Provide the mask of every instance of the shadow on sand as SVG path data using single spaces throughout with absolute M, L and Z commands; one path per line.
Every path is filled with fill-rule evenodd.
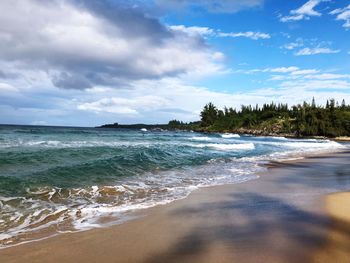
M 349 246 L 350 238 L 350 223 L 332 220 L 327 216 L 304 210 L 294 205 L 283 195 L 284 191 L 291 193 L 298 189 L 299 194 L 303 194 L 302 189 L 312 189 L 321 193 L 325 193 L 350 189 L 349 152 L 332 158 L 314 157 L 311 165 L 302 162 L 281 164 L 272 162 L 270 166 L 286 168 L 290 176 L 277 177 L 273 184 L 279 189 L 284 189 L 277 196 L 267 192 L 263 193 L 259 190 L 240 193 L 231 193 L 225 201 L 209 203 L 205 203 L 176 210 L 172 215 L 185 221 L 194 219 L 199 221 L 192 230 L 180 238 L 174 246 L 164 253 L 149 258 L 146 262 L 193 262 L 208 251 L 213 244 L 219 244 L 232 255 L 237 255 L 233 258 L 238 262 L 267 262 L 266 259 L 277 259 L 276 262 L 311 262 L 310 252 L 327 245 L 327 239 L 330 232 L 341 235 L 348 241 L 331 244 L 344 254 L 350 256 Z
M 291 248 L 299 249 L 302 248 L 314 249 L 322 245 L 329 222 L 328 218 L 303 211 L 279 199 L 251 193 L 246 193 L 242 194 L 232 194 L 232 201 L 203 204 L 202 206 L 177 210 L 173 216 L 183 217 L 183 219 L 194 217 L 201 218 L 202 223 L 180 239 L 177 244 L 168 251 L 163 254 L 152 257 L 147 262 L 169 262 L 183 262 L 206 251 L 214 243 L 220 243 L 230 250 L 247 253 L 251 247 L 253 253 L 261 253 L 282 254 L 289 258 L 295 260 L 296 256 L 300 256 L 297 251 Z M 346 231 L 350 234 L 350 228 L 345 229 L 339 229 L 339 231 Z M 286 237 L 289 241 L 284 245 Z

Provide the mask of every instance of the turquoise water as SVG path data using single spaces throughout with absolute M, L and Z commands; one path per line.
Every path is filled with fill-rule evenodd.
M 299 157 L 309 153 L 338 150 L 344 146 L 328 140 L 299 140 L 282 138 L 241 136 L 234 134 L 202 134 L 191 132 L 149 131 L 82 128 L 16 126 L 0 126 L 0 245 L 5 246 L 29 240 L 39 235 L 44 230 L 48 233 L 83 230 L 122 220 L 126 212 L 169 202 L 187 196 L 190 192 L 199 187 L 229 183 L 237 183 L 258 178 L 255 173 L 264 169 L 260 164 L 270 160 Z

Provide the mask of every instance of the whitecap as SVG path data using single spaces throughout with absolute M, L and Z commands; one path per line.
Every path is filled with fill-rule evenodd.
M 190 140 L 203 141 L 208 141 L 212 140 L 212 138 L 205 136 L 201 136 L 197 137 L 191 137 Z
M 253 143 L 249 143 L 233 144 L 225 144 L 213 143 L 211 144 L 202 144 L 194 145 L 195 147 L 206 148 L 204 147 L 213 148 L 219 150 L 229 151 L 232 150 L 251 150 L 255 149 L 255 147 Z
M 228 133 L 224 133 L 226 134 L 221 134 L 221 137 L 224 138 L 240 138 L 240 135 L 236 134 Z
M 270 138 L 273 138 L 271 139 L 280 140 L 284 140 L 282 141 L 289 140 L 285 137 L 274 136 Z

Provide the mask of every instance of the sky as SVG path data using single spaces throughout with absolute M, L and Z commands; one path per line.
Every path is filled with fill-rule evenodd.
M 200 111 L 206 103 L 212 102 L 220 108 L 224 106 L 238 108 L 243 104 L 261 104 L 273 101 L 294 104 L 315 99 L 317 104 L 325 104 L 327 99 L 333 98 L 350 103 L 350 0 L 159 0 L 48 0 L 0 0 L 0 123 L 15 124 L 75 126 L 95 126 L 107 123 L 166 123 L 173 118 L 188 122 L 198 120 Z

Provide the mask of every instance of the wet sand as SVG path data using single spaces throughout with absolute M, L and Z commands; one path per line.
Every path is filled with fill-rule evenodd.
M 328 195 L 337 192 L 350 191 L 350 152 L 310 158 L 288 163 L 273 163 L 266 173 L 261 173 L 259 179 L 239 184 L 204 188 L 194 192 L 187 198 L 162 206 L 137 212 L 138 218 L 120 225 L 77 233 L 63 234 L 44 240 L 0 250 L 0 262 L 171 262 L 330 262 L 328 255 L 342 248 L 337 262 L 349 262 L 350 254 L 349 244 L 350 226 L 347 218 L 335 214 L 348 205 L 349 195 Z M 337 206 L 342 203 L 341 209 Z

